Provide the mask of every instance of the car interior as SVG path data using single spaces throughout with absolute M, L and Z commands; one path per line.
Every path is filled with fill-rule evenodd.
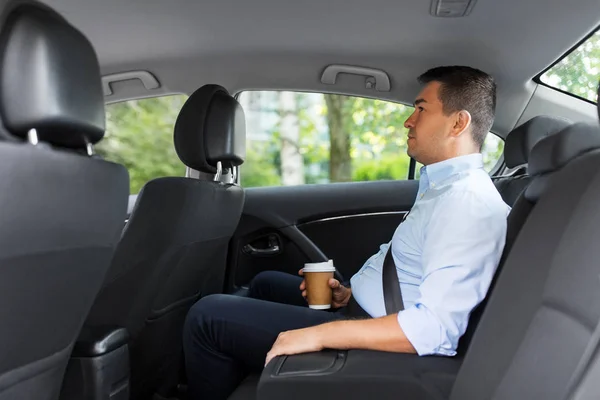
M 486 299 L 473 312 L 454 358 L 362 350 L 333 350 L 274 358 L 262 371 L 251 371 L 229 399 L 258 400 L 323 398 L 435 400 L 526 399 L 600 399 L 600 247 L 595 241 L 600 235 L 600 134 L 598 96 L 600 73 L 600 1 L 482 0 L 277 2 L 273 0 L 238 1 L 2 0 L 0 23 L 0 251 L 0 339 L 0 400 L 183 400 L 187 399 L 181 334 L 188 309 L 201 298 L 217 292 L 246 297 L 250 281 L 263 270 L 296 273 L 305 263 L 334 260 L 337 280 L 347 281 L 392 234 L 416 200 L 419 166 L 405 154 L 404 127 L 392 116 L 408 110 L 420 88 L 416 76 L 439 65 L 469 65 L 493 75 L 498 88 L 495 120 L 489 135 L 494 144 L 488 173 L 510 210 L 505 248 Z M 335 171 L 331 138 L 336 128 L 328 114 L 336 97 L 352 110 L 345 127 L 364 124 L 373 105 L 394 110 L 380 118 L 384 122 L 354 135 L 348 157 L 371 154 L 366 170 L 375 170 L 378 145 L 403 154 L 401 174 L 347 175 Z M 147 141 L 134 150 L 137 139 L 116 136 L 126 126 Z M 145 108 L 153 99 L 169 99 L 170 109 Z M 163 165 L 158 156 L 174 159 L 175 170 Z M 318 152 L 332 159 L 310 163 Z M 384 130 L 394 139 L 381 146 Z M 290 123 L 290 110 L 298 113 L 297 122 Z M 301 177 L 289 169 L 300 164 Z M 166 132 L 160 140 L 154 129 Z

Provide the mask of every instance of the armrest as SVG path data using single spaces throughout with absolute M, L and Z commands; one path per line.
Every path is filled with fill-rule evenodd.
M 259 400 L 272 400 L 284 398 L 289 400 L 313 398 L 340 397 L 346 400 L 370 398 L 402 400 L 423 399 L 444 399 L 448 397 L 462 360 L 461 358 L 436 357 L 420 357 L 416 355 L 360 350 L 340 351 L 328 350 L 323 352 L 277 357 L 266 366 L 259 381 L 257 394 Z
M 63 384 L 59 400 L 128 400 L 130 396 L 129 383 L 130 370 L 129 363 L 129 351 L 128 346 L 129 336 L 126 329 L 112 326 L 99 326 L 95 327 L 84 327 L 75 345 L 65 373 Z
M 95 357 L 109 353 L 127 344 L 129 340 L 129 336 L 126 329 L 112 326 L 99 326 L 95 327 L 84 327 L 81 332 L 74 347 L 72 357 Z

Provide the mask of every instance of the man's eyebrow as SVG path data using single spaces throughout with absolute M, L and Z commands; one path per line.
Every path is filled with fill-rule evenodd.
M 427 103 L 427 101 L 426 100 L 422 98 L 419 98 L 415 100 L 413 104 L 415 107 L 419 104 L 423 103 Z

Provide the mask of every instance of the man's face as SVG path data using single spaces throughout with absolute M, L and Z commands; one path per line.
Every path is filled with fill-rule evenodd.
M 435 81 L 427 84 L 420 92 L 415 101 L 415 110 L 411 116 L 405 121 L 404 126 L 409 130 L 407 143 L 408 149 L 407 151 L 408 155 L 424 165 L 428 165 L 446 159 L 450 142 L 450 137 L 449 133 L 453 123 L 453 117 L 444 115 L 442 104 L 438 97 L 440 83 Z

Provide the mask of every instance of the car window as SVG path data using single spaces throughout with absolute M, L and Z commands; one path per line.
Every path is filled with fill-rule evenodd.
M 489 174 L 495 172 L 495 168 L 503 154 L 504 148 L 504 140 L 498 136 L 491 132 L 486 136 L 481 152 L 483 156 L 484 168 Z
M 247 157 L 240 172 L 242 186 L 248 187 L 377 180 L 407 178 L 410 160 L 406 153 L 406 131 L 403 124 L 413 111 L 413 107 L 386 101 L 330 94 L 281 91 L 248 91 L 240 94 L 239 100 L 245 111 L 247 138 Z
M 106 105 L 106 136 L 96 147 L 97 153 L 110 161 L 122 164 L 128 169 L 130 177 L 130 193 L 134 194 L 139 192 L 143 185 L 150 180 L 161 177 L 170 176 L 185 176 L 185 167 L 176 154 L 173 143 L 173 130 L 177 116 L 187 98 L 186 94 L 134 100 Z
M 600 74 L 600 31 L 597 31 L 557 63 L 540 76 L 541 82 L 547 85 L 593 102 L 597 102 L 597 93 L 598 77 Z
M 246 114 L 247 156 L 240 173 L 242 186 L 249 187 L 356 181 L 367 181 L 408 178 L 410 159 L 406 153 L 407 133 L 403 123 L 413 111 L 413 107 L 387 101 L 330 94 L 281 91 L 248 91 L 240 94 L 239 100 Z M 486 171 L 491 171 L 502 154 L 504 141 L 491 133 L 485 140 L 483 152 Z

